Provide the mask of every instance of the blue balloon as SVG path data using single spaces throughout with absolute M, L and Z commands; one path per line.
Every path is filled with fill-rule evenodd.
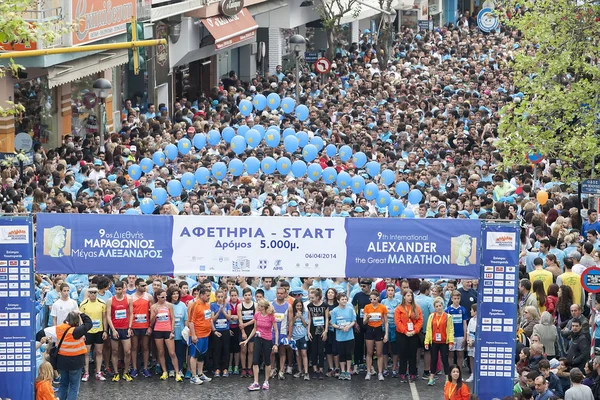
M 180 181 L 176 179 L 173 179 L 169 181 L 167 185 L 167 189 L 169 193 L 172 197 L 177 197 L 181 195 L 183 187 Z
M 169 160 L 173 161 L 174 160 L 177 158 L 179 152 L 177 146 L 173 144 L 168 144 L 165 148 L 165 154 Z
M 253 175 L 257 173 L 260 169 L 260 161 L 255 157 L 249 157 L 245 160 L 244 164 L 246 171 L 249 175 Z
M 140 212 L 133 208 L 130 208 L 125 211 L 126 216 L 127 215 L 140 215 Z
M 159 166 L 159 167 L 164 165 L 166 158 L 165 154 L 161 151 L 157 151 L 153 154 L 152 159 L 155 165 Z
M 407 195 L 409 192 L 410 188 L 408 183 L 404 181 L 402 181 L 398 183 L 395 188 L 397 194 L 402 197 Z
M 330 184 L 336 181 L 338 175 L 336 169 L 332 167 L 328 167 L 323 170 L 322 176 L 323 180 L 326 184 Z
M 189 153 L 191 149 L 192 145 L 191 141 L 190 140 L 186 138 L 181 138 L 183 139 L 180 139 L 177 146 L 179 151 L 182 155 L 185 155 Z
M 253 106 L 251 102 L 246 99 L 240 100 L 239 107 L 240 112 L 243 116 L 247 117 L 251 114 L 253 110 Z
M 303 149 L 303 153 L 302 151 L 303 159 L 308 162 L 309 162 L 313 161 L 316 157 L 318 153 L 316 146 L 315 146 L 311 144 L 307 144 Z
M 242 125 L 238 127 L 237 134 L 240 135 L 245 138 L 245 136 L 246 132 L 250 130 L 250 127 L 246 125 Z
M 140 162 L 140 166 L 142 170 L 143 173 L 146 174 L 152 170 L 154 165 L 153 161 L 151 159 L 147 158 L 143 158 Z
M 272 125 L 267 128 L 270 130 L 274 129 L 281 133 L 281 128 L 277 125 Z
M 351 183 L 351 179 L 350 175 L 346 172 L 344 171 L 340 171 L 342 172 L 338 173 L 337 180 L 336 179 L 337 186 L 341 189 L 346 189 Z
M 281 103 L 281 107 L 284 113 L 289 114 L 293 112 L 295 107 L 295 100 L 290 97 L 287 97 L 283 99 Z
M 153 213 L 155 208 L 155 204 L 153 200 L 150 198 L 143 198 L 140 203 L 140 210 L 141 210 L 143 214 L 151 214 Z
M 199 167 L 195 172 L 195 178 L 198 183 L 202 185 L 207 183 L 210 177 L 210 172 L 207 168 L 203 167 Z
M 319 136 L 315 136 L 310 140 L 310 144 L 314 144 L 319 152 L 323 149 L 324 145 L 323 139 Z
M 213 176 L 218 180 L 222 180 L 226 177 L 227 171 L 227 167 L 225 163 L 223 162 L 216 162 L 212 167 L 211 171 Z
M 355 175 L 351 180 L 351 189 L 353 193 L 357 194 L 363 191 L 365 187 L 365 180 L 362 176 L 358 175 Z
M 326 151 L 326 155 L 330 157 L 334 157 L 336 155 L 337 151 L 337 147 L 334 144 L 330 144 L 326 146 L 325 151 Z
M 415 215 L 413 211 L 409 209 L 404 209 L 402 213 L 401 214 L 401 218 L 404 218 L 411 219 L 415 217 Z
M 379 191 L 377 184 L 376 184 L 372 182 L 366 185 L 364 189 L 364 196 L 367 200 L 371 200 L 375 199 L 378 195 Z
M 265 134 L 265 128 L 261 125 L 256 125 L 252 128 L 259 132 L 261 140 L 264 138 Z
M 157 205 L 162 206 L 167 200 L 168 194 L 167 196 L 167 192 L 165 189 L 158 187 L 160 188 L 155 188 L 152 192 L 152 199 Z
M 291 135 L 294 136 L 297 134 L 293 128 L 286 128 L 283 132 L 282 136 L 283 138 L 284 139 Z
M 233 138 L 235 135 L 235 130 L 231 127 L 227 126 L 229 127 L 224 128 L 221 135 L 223 139 L 226 143 L 230 143 Z
M 308 178 L 312 180 L 312 181 L 316 181 L 321 177 L 323 170 L 320 164 L 318 163 L 313 163 L 308 166 L 307 170 Z
M 281 99 L 279 95 L 275 93 L 272 93 L 267 96 L 267 105 L 269 109 L 274 110 L 278 108 L 281 102 Z
M 385 170 L 381 172 L 381 179 L 383 183 L 387 186 L 391 185 L 395 180 L 395 174 L 392 170 L 388 169 L 385 169 Z
M 284 176 L 289 174 L 292 168 L 292 164 L 290 159 L 286 157 L 282 157 L 277 160 L 277 170 Z
M 215 146 L 218 145 L 221 139 L 221 136 L 218 130 L 214 129 L 208 132 L 208 139 L 207 137 L 208 142 L 211 146 Z
M 299 145 L 299 141 L 297 137 L 291 135 L 284 138 L 284 147 L 287 152 L 292 153 L 293 153 L 298 149 Z
M 303 131 L 300 131 L 296 133 L 296 137 L 298 138 L 300 147 L 304 148 L 309 142 L 309 138 L 307 133 Z
M 196 183 L 196 179 L 193 173 L 189 172 L 186 172 L 181 176 L 180 181 L 183 186 L 186 190 L 192 190 L 194 187 Z
M 274 173 L 277 167 L 277 162 L 271 157 L 266 157 L 262 160 L 261 165 L 261 169 L 264 173 L 269 175 Z
M 408 195 L 408 199 L 409 203 L 414 204 L 412 205 L 419 204 L 423 197 L 423 195 L 421 191 L 417 189 L 414 189 L 410 191 Z
M 305 162 L 300 160 L 296 160 L 292 165 L 292 172 L 294 176 L 294 177 L 299 178 L 304 176 L 307 172 L 307 167 Z
M 376 202 L 378 207 L 385 207 L 389 204 L 391 200 L 391 196 L 387 190 L 380 190 L 378 194 Z
M 246 142 L 249 148 L 253 148 L 257 147 L 260 143 L 261 141 L 261 137 L 260 133 L 256 130 L 254 129 L 250 129 L 246 134 L 245 136 Z
M 242 153 L 246 150 L 246 141 L 243 136 L 239 135 L 235 135 L 231 141 L 230 145 L 233 151 L 238 155 Z
M 340 148 L 339 153 L 340 158 L 343 162 L 347 162 L 352 156 L 352 149 L 350 146 L 346 145 L 345 145 Z
M 234 176 L 239 176 L 243 174 L 244 170 L 244 165 L 242 161 L 236 158 L 234 158 L 230 160 L 229 165 L 229 172 Z
M 142 175 L 142 171 L 141 167 L 137 164 L 132 164 L 128 169 L 128 173 L 130 177 L 134 180 L 139 180 Z
M 366 164 L 367 160 L 367 156 L 362 152 L 358 152 L 354 154 L 353 158 L 353 162 L 357 168 L 361 168 Z
M 261 111 L 266 107 L 267 103 L 267 97 L 262 94 L 258 94 L 254 97 L 253 101 L 253 104 L 256 109 L 256 110 Z
M 265 137 L 265 143 L 270 147 L 274 148 L 278 146 L 280 144 L 281 136 L 279 132 L 271 129 L 266 132 Z
M 390 203 L 388 208 L 390 216 L 395 217 L 399 215 L 404 211 L 404 207 L 401 201 L 397 199 L 393 199 Z
M 201 133 L 198 133 L 194 135 L 193 140 L 194 147 L 199 150 L 204 148 L 206 146 L 207 140 L 205 134 Z
M 309 116 L 309 110 L 307 106 L 302 104 L 296 107 L 295 114 L 299 121 L 305 121 Z
M 371 177 L 375 177 L 380 173 L 381 169 L 381 165 L 376 161 L 371 161 L 367 163 L 365 167 L 366 171 Z

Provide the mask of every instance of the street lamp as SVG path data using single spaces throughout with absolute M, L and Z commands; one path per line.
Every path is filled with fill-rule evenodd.
M 104 123 L 106 110 L 105 105 L 105 99 L 109 96 L 112 89 L 112 85 L 109 80 L 103 78 L 99 78 L 94 82 L 92 87 L 95 94 L 100 100 L 100 119 L 99 123 L 100 143 L 101 143 L 100 150 L 105 152 L 105 147 L 104 130 L 105 128 Z
M 293 45 L 293 49 L 295 53 L 296 83 L 296 101 L 298 105 L 300 101 L 300 95 L 299 74 L 300 76 L 299 69 L 299 61 L 301 46 L 304 46 L 306 44 L 306 40 L 303 36 L 299 34 L 294 34 L 289 40 L 289 45 Z

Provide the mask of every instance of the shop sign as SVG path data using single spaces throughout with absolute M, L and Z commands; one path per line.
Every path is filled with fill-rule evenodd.
M 37 44 L 34 40 L 28 43 L 24 41 L 20 41 L 11 43 L 7 40 L 0 42 L 0 52 L 7 51 L 20 51 L 37 50 Z M 33 25 L 33 22 L 28 24 Z
M 168 44 L 163 45 L 159 45 L 155 46 L 154 50 L 155 54 L 154 61 L 155 59 L 156 82 L 157 86 L 168 82 L 168 76 L 170 71 L 169 64 L 169 51 Z M 154 39 L 168 39 L 168 25 L 162 22 L 155 25 Z
M 244 5 L 244 0 L 221 0 L 219 3 L 219 12 L 223 15 L 229 16 L 233 16 L 239 13 L 243 9 Z
M 132 17 L 136 15 L 136 0 L 72 0 L 72 14 L 75 25 L 75 29 L 72 36 L 72 45 L 78 45 L 85 44 L 114 36 L 119 34 L 126 33 L 126 24 L 130 22 Z

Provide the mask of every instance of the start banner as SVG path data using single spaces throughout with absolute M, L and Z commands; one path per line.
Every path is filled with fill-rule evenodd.
M 224 276 L 291 276 L 358 277 L 393 276 L 428 278 L 447 276 L 458 278 L 478 277 L 480 273 L 480 252 L 481 222 L 477 220 L 347 218 L 292 218 L 180 216 L 78 215 L 38 214 L 37 223 L 37 271 L 42 273 L 115 274 L 213 275 Z

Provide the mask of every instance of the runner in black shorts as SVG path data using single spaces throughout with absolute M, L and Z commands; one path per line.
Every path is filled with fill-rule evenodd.
M 247 286 L 243 291 L 243 301 L 238 310 L 238 318 L 240 322 L 241 338 L 238 340 L 243 341 L 247 339 L 253 330 L 255 322 L 254 318 L 255 308 L 255 304 L 252 299 L 252 290 Z M 252 366 L 254 347 L 254 342 L 250 341 L 247 346 L 241 346 L 241 369 L 242 367 L 241 376 L 243 378 L 252 376 Z

